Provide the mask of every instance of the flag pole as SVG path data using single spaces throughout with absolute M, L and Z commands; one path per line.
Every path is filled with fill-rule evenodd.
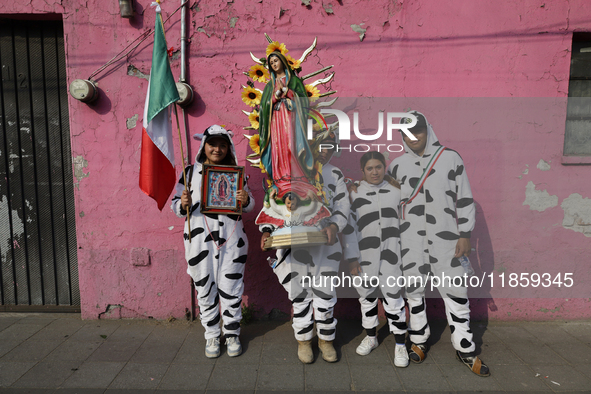
M 177 104 L 174 102 L 174 110 L 176 119 L 177 127 L 179 138 L 181 154 L 182 160 L 183 176 L 185 191 L 188 191 L 185 167 L 185 159 L 183 151 L 182 139 L 181 134 L 177 108 Z M 188 236 L 189 243 L 191 243 L 191 229 L 190 220 L 191 206 L 187 211 Z
M 177 127 L 179 138 L 182 161 L 183 176 L 185 191 L 188 191 L 185 167 L 186 167 L 182 144 L 182 139 L 180 129 L 180 125 L 178 115 L 177 107 L 177 103 L 175 101 L 174 106 L 174 110 L 176 119 Z M 187 211 L 187 218 L 189 242 L 191 243 L 191 237 L 190 212 L 191 206 Z M 160 21 L 162 28 L 163 32 L 165 31 L 162 19 L 160 16 Z M 160 4 L 160 0 L 156 0 L 157 3 Z

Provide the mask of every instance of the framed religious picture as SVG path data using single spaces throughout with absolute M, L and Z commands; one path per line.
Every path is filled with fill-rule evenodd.
M 201 212 L 206 213 L 227 214 L 238 215 L 242 214 L 242 205 L 237 198 L 237 192 L 243 189 L 243 185 L 244 167 L 236 166 L 203 164 L 201 206 Z

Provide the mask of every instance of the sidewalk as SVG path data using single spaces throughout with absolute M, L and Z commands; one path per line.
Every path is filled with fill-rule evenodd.
M 425 362 L 402 369 L 393 366 L 394 341 L 383 326 L 380 331 L 380 347 L 364 358 L 354 352 L 364 335 L 358 321 L 339 321 L 336 342 L 340 360 L 334 364 L 326 363 L 320 358 L 310 365 L 301 365 L 296 354 L 297 345 L 289 322 L 255 322 L 243 327 L 241 336 L 244 352 L 239 358 L 228 358 L 222 345 L 222 357 L 212 360 L 205 358 L 203 332 L 200 322 L 158 322 L 150 320 L 112 320 L 82 321 L 77 314 L 22 314 L 0 313 L 0 393 L 152 393 L 212 393 L 219 392 L 262 393 L 271 391 L 342 392 L 370 391 L 377 392 L 501 392 L 510 391 L 549 392 L 591 392 L 591 322 L 503 323 L 473 323 L 473 330 L 482 359 L 490 366 L 492 377 L 482 378 L 474 375 L 456 359 L 451 345 L 449 328 L 442 323 L 432 325 L 431 349 Z

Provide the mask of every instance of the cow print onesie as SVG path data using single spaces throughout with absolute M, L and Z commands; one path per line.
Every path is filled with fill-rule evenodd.
M 418 195 L 405 209 L 405 218 L 400 220 L 402 269 L 407 280 L 410 276 L 420 276 L 424 279 L 430 274 L 440 277 L 444 274 L 451 277 L 464 275 L 464 271 L 458 259 L 454 257 L 456 245 L 460 237 L 469 238 L 475 224 L 475 208 L 469 183 L 462 159 L 457 152 L 446 148 L 431 171 Z M 469 301 L 466 286 L 451 286 L 445 281 L 445 286 L 438 289 L 444 301 L 448 323 L 450 327 L 452 343 L 455 349 L 465 353 L 474 351 L 475 347 L 469 325 L 470 317 Z M 403 141 L 406 153 L 393 160 L 389 167 L 389 174 L 401 184 L 402 201 L 407 200 L 431 158 L 440 144 L 428 121 L 427 142 L 422 158 L 418 156 Z M 410 310 L 409 335 L 412 342 L 418 344 L 426 342 L 430 333 L 426 315 L 425 287 L 415 286 L 412 282 L 405 287 Z
M 202 177 L 202 164 L 205 160 L 204 147 L 207 138 L 226 134 L 230 142 L 228 151 L 237 161 L 234 147 L 230 133 L 216 124 L 207 129 L 203 137 L 194 165 L 187 167 L 186 173 L 190 183 L 192 203 L 191 212 L 191 242 L 189 242 L 188 227 L 185 219 L 184 237 L 185 257 L 188 263 L 187 273 L 193 278 L 197 292 L 201 323 L 205 329 L 205 339 L 220 337 L 220 321 L 223 317 L 223 331 L 226 337 L 236 336 L 240 335 L 240 323 L 242 316 L 241 304 L 244 286 L 243 277 L 247 259 L 248 241 L 240 215 L 204 214 L 200 212 Z M 186 212 L 181 207 L 181 195 L 185 187 L 182 175 L 176 187 L 176 193 L 172 200 L 172 210 L 180 217 L 186 217 Z M 256 204 L 245 180 L 243 189 L 248 192 L 250 200 L 247 206 L 243 206 L 243 212 L 250 212 Z
M 305 341 L 312 339 L 315 321 L 318 337 L 326 341 L 333 341 L 335 337 L 337 321 L 333 316 L 333 310 L 337 300 L 336 289 L 331 289 L 330 277 L 338 275 L 339 267 L 342 256 L 342 248 L 337 235 L 337 242 L 333 245 L 303 246 L 277 250 L 277 264 L 274 271 L 279 281 L 284 287 L 293 306 L 293 320 L 292 324 L 296 340 Z M 326 227 L 331 222 L 336 224 L 341 232 L 345 228 L 349 214 L 350 206 L 349 197 L 342 172 L 331 164 L 325 164 L 322 169 L 323 190 L 329 202 L 330 217 L 322 223 L 321 228 Z M 313 277 L 312 287 L 309 280 L 303 281 L 304 276 Z
M 380 279 L 377 287 L 373 287 L 368 283 L 361 287 L 355 287 L 359 294 L 362 316 L 362 326 L 366 329 L 371 329 L 378 326 L 378 299 L 382 297 L 382 303 L 388 320 L 390 331 L 396 335 L 405 335 L 407 330 L 404 299 L 396 281 L 402 274 L 400 257 L 400 237 L 398 211 L 397 206 L 400 200 L 400 190 L 384 181 L 377 186 L 361 180 L 356 192 L 351 192 L 351 222 L 357 241 L 357 245 L 352 245 L 347 240 L 347 249 L 354 249 L 358 245 L 360 258 L 359 263 L 363 272 L 360 277 L 375 277 Z

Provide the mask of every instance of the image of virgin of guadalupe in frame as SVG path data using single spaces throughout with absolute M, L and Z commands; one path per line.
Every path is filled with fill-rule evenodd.
M 239 166 L 219 165 L 213 165 L 203 164 L 203 177 L 205 181 L 202 185 L 201 212 L 206 213 L 226 214 L 239 215 L 242 213 L 242 206 L 237 197 L 237 192 L 243 189 L 243 181 L 244 168 Z

